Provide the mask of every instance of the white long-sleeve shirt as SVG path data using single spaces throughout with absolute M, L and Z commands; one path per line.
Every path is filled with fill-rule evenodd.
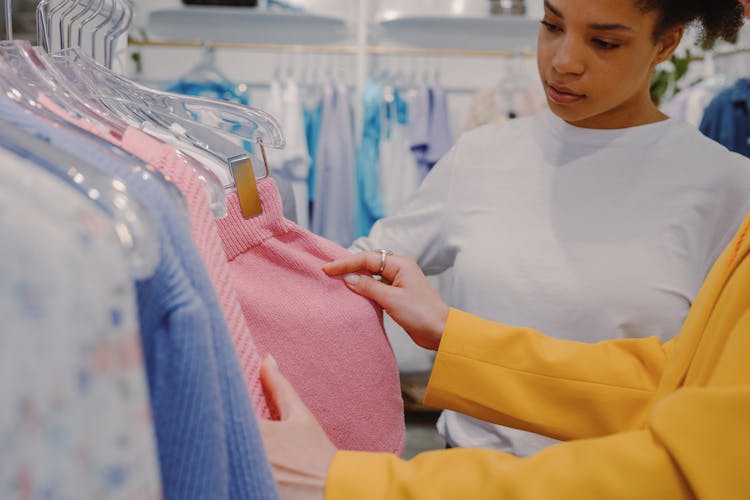
M 614 338 L 657 336 L 664 340 L 676 335 L 708 270 L 750 209 L 750 161 L 706 138 L 691 126 L 672 119 L 642 126 L 617 130 L 592 130 L 571 126 L 548 111 L 501 125 L 488 125 L 466 133 L 427 177 L 422 186 L 400 212 L 375 224 L 369 236 L 356 241 L 351 249 L 386 248 L 415 258 L 426 274 L 436 274 L 452 267 L 452 282 L 444 297 L 449 305 L 492 320 L 529 327 L 560 338 L 591 342 Z M 494 448 L 527 457 L 552 442 L 547 438 L 490 424 L 453 412 L 444 412 L 437 426 L 441 434 L 452 446 Z

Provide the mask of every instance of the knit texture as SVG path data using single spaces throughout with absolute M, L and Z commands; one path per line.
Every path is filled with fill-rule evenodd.
M 375 304 L 350 291 L 341 280 L 328 277 L 322 270 L 324 264 L 349 254 L 343 248 L 308 231 L 283 218 L 279 194 L 273 180 L 268 179 L 258 183 L 263 213 L 248 220 L 243 219 L 236 194 L 228 198 L 228 217 L 218 220 L 219 231 L 232 271 L 241 306 L 259 350 L 273 354 L 285 374 L 339 449 L 402 453 L 406 431 L 396 362 L 382 326 L 382 310 Z
M 177 186 L 187 201 L 189 212 L 192 237 L 203 260 L 217 294 L 238 355 L 244 378 L 249 390 L 254 408 L 258 415 L 267 418 L 270 414 L 263 392 L 259 375 L 261 358 L 254 343 L 240 306 L 230 275 L 230 268 L 226 260 L 218 230 L 210 209 L 204 185 L 184 159 L 178 156 L 174 148 L 161 142 L 142 132 L 131 128 L 124 133 L 123 146 L 125 150 L 147 156 L 144 160 L 169 177 Z

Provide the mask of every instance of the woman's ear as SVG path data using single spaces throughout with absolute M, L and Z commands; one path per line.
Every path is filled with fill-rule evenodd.
M 670 59 L 677 48 L 681 40 L 684 33 L 684 26 L 680 25 L 681 26 L 674 27 L 667 30 L 660 36 L 656 46 L 657 50 L 655 61 L 655 64 L 659 64 Z

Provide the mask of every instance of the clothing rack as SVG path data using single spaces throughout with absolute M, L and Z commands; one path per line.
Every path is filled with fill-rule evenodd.
M 190 41 L 165 41 L 131 40 L 129 45 L 143 47 L 186 48 L 199 48 L 206 47 L 214 49 L 230 49 L 265 52 L 307 53 L 317 54 L 357 55 L 359 48 L 351 45 L 303 45 L 248 43 L 208 42 L 198 40 Z M 535 52 L 527 49 L 517 50 L 474 50 L 452 49 L 438 49 L 407 47 L 367 46 L 365 50 L 369 55 L 422 56 L 479 57 L 508 58 L 521 56 L 528 57 L 534 56 Z

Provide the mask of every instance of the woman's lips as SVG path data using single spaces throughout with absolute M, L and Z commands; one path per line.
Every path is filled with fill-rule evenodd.
M 547 94 L 550 99 L 557 104 L 571 104 L 583 100 L 586 96 L 582 94 L 576 94 L 566 87 L 547 84 Z

